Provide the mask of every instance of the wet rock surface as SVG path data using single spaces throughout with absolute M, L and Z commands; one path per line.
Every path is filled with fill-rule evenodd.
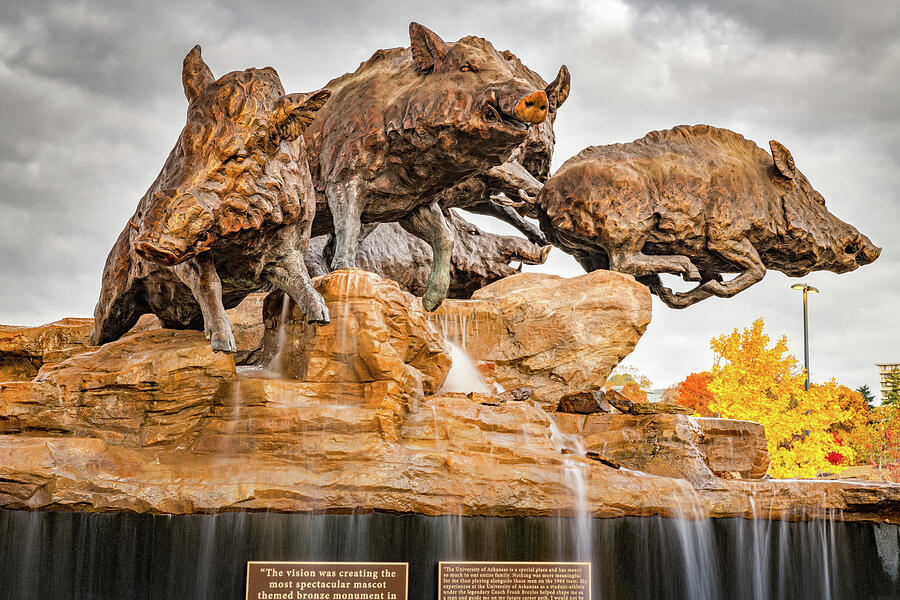
M 432 320 L 440 329 L 466 349 L 487 381 L 497 383 L 506 389 L 531 387 L 536 401 L 554 411 L 560 397 L 568 393 L 602 387 L 615 366 L 632 351 L 650 322 L 651 306 L 649 290 L 629 276 L 607 271 L 595 271 L 577 277 L 569 278 L 533 273 L 524 273 L 509 277 L 478 290 L 469 301 L 446 301 L 434 314 Z
M 50 360 L 63 358 L 69 353 L 88 347 L 90 334 L 93 328 L 93 319 L 85 318 L 66 318 L 41 326 L 27 327 L 0 325 L 0 381 L 27 381 L 33 378 L 42 364 Z
M 316 328 L 293 316 L 285 329 L 282 369 L 294 376 L 277 378 L 263 369 L 235 369 L 232 355 L 212 351 L 202 333 L 161 329 L 142 331 L 43 368 L 34 381 L 0 383 L 0 507 L 10 509 L 121 511 L 177 514 L 242 510 L 298 512 L 319 511 L 384 511 L 398 513 L 522 516 L 570 515 L 582 505 L 594 516 L 730 516 L 796 519 L 822 518 L 836 514 L 847 521 L 900 521 L 900 486 L 867 482 L 758 480 L 767 464 L 763 431 L 757 424 L 665 414 L 635 415 L 549 413 L 535 395 L 516 389 L 504 395 L 436 393 L 450 363 L 437 331 L 430 328 L 418 300 L 373 275 L 346 271 L 316 281 L 335 318 L 330 326 Z M 264 348 L 278 335 L 280 306 L 269 306 Z M 340 343 L 340 328 L 354 331 L 357 347 L 351 348 Z M 560 434 L 584 441 L 584 457 L 579 455 L 577 443 L 560 444 Z
M 60 362 L 78 354 L 96 349 L 89 341 L 94 319 L 70 317 L 47 324 L 33 327 L 0 325 L 0 382 L 31 381 L 43 364 Z M 249 364 L 258 361 L 264 329 L 262 307 L 268 292 L 257 292 L 248 296 L 237 306 L 226 311 L 235 337 L 237 348 L 234 358 L 236 364 Z M 155 315 L 149 313 L 142 316 L 128 333 L 133 334 L 162 328 L 160 321 Z

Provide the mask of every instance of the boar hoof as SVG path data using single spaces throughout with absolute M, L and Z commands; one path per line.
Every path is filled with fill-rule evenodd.
M 211 346 L 214 351 L 219 351 L 231 353 L 236 352 L 236 343 L 231 331 L 230 330 L 226 332 L 214 332 L 211 337 Z
M 445 298 L 445 295 L 433 294 L 426 293 L 422 299 L 424 309 L 428 312 L 432 312 L 436 310 L 442 303 Z
M 329 312 L 325 304 L 323 299 L 317 299 L 309 305 L 306 312 L 307 322 L 311 324 L 324 325 L 330 323 L 330 317 Z

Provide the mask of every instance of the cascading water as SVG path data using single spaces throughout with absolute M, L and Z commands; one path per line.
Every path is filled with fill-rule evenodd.
M 563 466 L 562 470 L 563 480 L 572 493 L 574 501 L 574 527 L 572 532 L 574 543 L 576 561 L 590 561 L 593 553 L 593 541 L 590 508 L 588 503 L 585 476 L 582 462 L 571 459 L 571 455 L 585 458 L 587 453 L 581 435 L 564 433 L 551 418 L 550 423 L 551 439 L 557 452 L 563 453 Z
M 440 393 L 467 393 L 471 392 L 490 393 L 491 389 L 483 379 L 476 366 L 463 347 L 445 338 L 450 351 L 452 363 L 446 379 L 440 390 Z
M 87 599 L 242 598 L 247 560 L 279 560 L 406 561 L 410 562 L 409 599 L 428 600 L 436 597 L 435 564 L 441 560 L 578 560 L 578 551 L 570 546 L 560 548 L 555 544 L 558 527 L 574 527 L 574 522 L 536 517 L 429 517 L 419 515 L 232 513 L 170 517 L 154 515 L 3 511 L 0 515 L 0 598 L 14 600 L 45 598 Z M 591 553 L 594 599 L 617 600 L 735 599 L 810 600 L 834 599 L 877 600 L 900 597 L 895 550 L 900 529 L 895 525 L 845 523 L 834 520 L 792 522 L 788 520 L 708 519 L 692 535 L 703 547 L 685 547 L 682 528 L 698 527 L 697 521 L 657 517 L 623 517 L 612 519 L 591 519 L 593 545 Z M 698 571 L 692 567 L 698 549 L 714 559 L 709 569 Z M 759 551 L 761 579 L 747 563 L 748 551 Z M 756 538 L 761 547 L 747 549 Z M 827 548 L 827 563 L 823 563 L 823 547 Z M 690 581 L 704 573 L 707 580 Z

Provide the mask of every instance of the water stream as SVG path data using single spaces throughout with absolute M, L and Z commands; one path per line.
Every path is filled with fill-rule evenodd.
M 0 598 L 14 600 L 46 598 L 140 600 L 176 598 L 195 599 L 242 598 L 247 560 L 287 560 L 406 561 L 410 562 L 409 599 L 430 600 L 436 597 L 436 563 L 440 560 L 576 560 L 582 557 L 571 530 L 581 526 L 575 518 L 529 517 L 426 517 L 421 515 L 233 513 L 182 516 L 0 511 Z M 845 523 L 832 519 L 809 521 L 726 519 L 619 518 L 591 519 L 593 600 L 667 600 L 671 599 L 874 600 L 900 597 L 897 573 L 898 526 Z M 710 564 L 697 569 L 698 556 L 709 556 Z M 559 527 L 569 542 L 559 546 L 556 542 Z M 746 562 L 754 554 L 762 559 L 755 566 Z

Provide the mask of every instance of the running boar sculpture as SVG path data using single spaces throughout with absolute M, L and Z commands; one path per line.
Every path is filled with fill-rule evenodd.
M 144 312 L 154 312 L 166 327 L 203 329 L 215 350 L 235 352 L 235 341 L 224 311 L 267 283 L 287 293 L 304 311 L 309 322 L 328 322 L 329 316 L 323 299 L 311 284 L 304 262 L 315 206 L 315 195 L 306 158 L 302 132 L 331 94 L 326 89 L 309 94 L 286 94 L 276 72 L 270 68 L 230 72 L 215 81 L 197 46 L 184 59 L 183 84 L 189 106 L 186 125 L 162 169 L 111 250 L 105 267 L 100 298 L 96 308 L 92 343 L 97 345 L 117 339 L 132 327 Z
M 731 297 L 761 280 L 769 267 L 799 278 L 817 269 L 843 273 L 874 261 L 881 251 L 856 229 L 834 217 L 825 207 L 824 199 L 797 168 L 789 151 L 777 141 L 770 141 L 771 155 L 733 131 L 699 124 L 652 132 L 631 143 L 589 147 L 563 164 L 539 194 L 541 228 L 553 243 L 573 255 L 586 270 L 609 269 L 632 274 L 670 307 L 682 308 L 712 296 Z M 661 284 L 660 273 L 677 274 L 700 285 L 687 292 L 674 292 Z M 732 280 L 723 281 L 722 273 L 739 273 Z
M 331 268 L 355 267 L 358 244 L 374 223 L 394 221 L 433 246 L 434 262 L 422 303 L 432 311 L 442 302 L 448 289 L 453 236 L 437 200 L 438 194 L 471 176 L 502 164 L 529 135 L 529 128 L 545 121 L 550 107 L 546 91 L 517 75 L 514 66 L 485 39 L 469 36 L 451 44 L 444 41 L 434 32 L 413 22 L 409 29 L 411 48 L 379 50 L 356 70 L 326 84 L 333 93 L 331 100 L 319 111 L 305 134 L 313 178 L 320 195 L 313 231 L 313 235 L 335 233 L 335 248 Z
M 454 241 L 451 263 L 451 273 L 448 297 L 467 299 L 477 290 L 493 282 L 519 272 L 509 263 L 542 264 L 546 259 L 551 246 L 540 246 L 520 237 L 500 235 L 483 231 L 463 218 L 452 209 L 445 212 L 445 217 L 451 228 Z M 378 225 L 359 245 L 356 259 L 358 267 L 371 271 L 398 282 L 403 289 L 415 295 L 423 295 L 432 264 L 432 249 L 422 240 L 408 233 L 396 223 L 384 223 Z M 330 270 L 328 264 L 332 248 L 329 244 L 332 236 L 318 236 L 311 240 L 306 258 L 307 269 L 311 276 L 323 275 Z

